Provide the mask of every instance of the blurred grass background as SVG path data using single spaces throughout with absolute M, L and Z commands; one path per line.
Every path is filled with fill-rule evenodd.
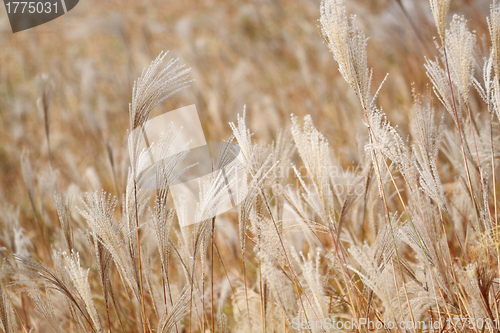
M 53 184 L 65 192 L 78 195 L 83 191 L 103 189 L 116 195 L 108 151 L 109 146 L 118 169 L 117 186 L 121 191 L 126 181 L 128 162 L 126 146 L 128 111 L 133 82 L 161 51 L 165 50 L 192 69 L 193 81 L 190 88 L 164 102 L 155 112 L 159 114 L 185 105 L 196 104 L 208 141 L 222 141 L 230 136 L 229 121 L 234 121 L 246 104 L 248 124 L 258 139 L 273 139 L 278 128 L 288 125 L 291 114 L 302 115 L 311 114 L 314 122 L 327 138 L 337 158 L 347 166 L 354 161 L 352 152 L 363 147 L 357 144 L 357 135 L 365 135 L 366 131 L 357 100 L 339 74 L 334 61 L 323 41 L 319 29 L 319 0 L 193 1 L 102 1 L 82 0 L 73 11 L 47 24 L 12 35 L 5 10 L 0 9 L 0 196 L 2 204 L 19 206 L 21 224 L 36 248 L 50 248 L 51 230 L 57 224 L 47 224 L 44 232 L 38 227 L 21 174 L 20 159 L 23 151 L 29 151 L 36 177 L 34 181 L 41 201 L 34 204 L 42 207 L 41 212 L 56 220 L 55 208 L 47 184 Z M 378 86 L 388 72 L 389 76 L 378 100 L 393 124 L 398 125 L 402 134 L 406 134 L 412 99 L 409 88 L 413 83 L 418 92 L 430 90 L 423 65 L 424 57 L 434 57 L 437 53 L 431 41 L 436 34 L 427 0 L 353 0 L 348 2 L 348 14 L 356 14 L 358 23 L 370 39 L 368 44 L 369 64 L 374 66 L 374 86 Z M 478 39 L 487 33 L 485 18 L 489 10 L 489 1 L 454 0 L 450 12 L 465 15 L 478 29 Z M 43 113 L 37 102 L 42 96 L 40 78 L 45 72 L 53 83 L 49 111 L 50 155 L 46 138 Z

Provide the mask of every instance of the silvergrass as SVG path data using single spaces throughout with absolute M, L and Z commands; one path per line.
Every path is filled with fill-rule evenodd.
M 247 126 L 247 108 L 227 128 L 233 131 L 227 143 L 237 142 L 246 175 L 244 186 L 247 193 L 235 211 L 213 216 L 224 200 L 223 194 L 231 190 L 231 204 L 238 202 L 240 193 L 232 192 L 230 173 L 216 168 L 230 159 L 228 150 L 212 158 L 213 175 L 199 182 L 199 200 L 195 206 L 175 206 L 170 196 L 174 181 L 185 169 L 175 174 L 174 170 L 188 153 L 167 156 L 174 140 L 183 136 L 167 128 L 156 148 L 146 135 L 145 125 L 155 107 L 190 83 L 189 72 L 175 60 L 167 61 L 163 52 L 145 69 L 134 85 L 129 111 L 128 150 L 131 164 L 120 166 L 120 157 L 127 151 L 113 142 L 111 133 L 103 123 L 104 157 L 110 180 L 101 182 L 111 191 L 57 191 L 51 207 L 42 196 L 49 183 L 31 164 L 27 152 L 21 155 L 21 171 L 28 194 L 24 215 L 4 207 L 2 250 L 12 255 L 10 284 L 0 286 L 0 320 L 4 332 L 26 331 L 109 332 L 334 332 L 333 327 L 311 324 L 328 320 L 347 321 L 442 321 L 440 332 L 497 332 L 495 327 L 464 327 L 478 318 L 491 323 L 499 319 L 500 250 L 497 195 L 500 98 L 499 48 L 500 10 L 494 3 L 488 21 L 491 46 L 484 60 L 476 56 L 477 33 L 469 29 L 475 22 L 456 15 L 447 22 L 450 0 L 430 0 L 430 5 L 440 42 L 436 60 L 425 60 L 424 71 L 436 97 L 409 88 L 410 108 L 408 132 L 393 125 L 382 107 L 385 88 L 392 78 L 385 75 L 377 89 L 372 89 L 373 70 L 368 65 L 368 39 L 342 0 L 324 0 L 320 7 L 321 32 L 343 79 L 356 97 L 352 118 L 364 123 L 357 132 L 359 151 L 346 143 L 352 162 L 343 157 L 347 151 L 335 145 L 337 133 L 320 132 L 316 116 L 290 116 L 290 129 L 283 129 L 272 143 L 262 142 Z M 53 249 L 50 257 L 36 245 L 29 247 L 26 239 L 39 231 Z M 140 169 L 147 162 L 155 163 L 154 176 L 149 182 L 154 191 L 141 186 Z M 49 108 L 46 102 L 46 141 L 52 154 L 49 163 L 55 163 L 56 146 L 48 130 Z M 24 230 L 17 221 L 28 217 L 40 223 L 40 230 Z M 185 210 L 192 211 L 200 223 L 181 227 Z M 128 177 L 122 184 L 118 177 L 128 168 Z M 425 327 L 411 327 L 406 331 L 421 332 Z M 405 331 L 397 326 L 379 331 Z M 77 192 L 82 200 L 68 200 Z M 372 330 L 367 327 L 359 327 L 358 333 Z M 474 85 L 480 99 L 469 90 Z

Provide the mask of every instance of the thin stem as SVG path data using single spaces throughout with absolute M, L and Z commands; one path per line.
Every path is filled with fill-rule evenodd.
M 456 125 L 457 126 L 462 154 L 466 171 L 467 179 L 471 198 L 474 209 L 476 216 L 476 221 L 478 226 L 478 230 L 481 231 L 481 229 L 479 221 L 478 212 L 473 192 L 472 184 L 467 159 L 465 152 L 463 140 L 462 133 L 458 116 L 457 108 L 452 83 L 448 61 L 447 50 L 446 52 L 446 47 L 443 42 L 443 46 L 445 61 L 445 63 L 448 79 L 451 94 Z
M 146 316 L 144 298 L 143 290 L 142 269 L 141 253 L 140 246 L 140 238 L 139 227 L 138 214 L 137 191 L 137 183 L 134 177 L 134 192 L 135 214 L 135 223 L 137 243 L 138 262 L 139 278 L 140 295 L 141 307 L 141 314 L 143 327 L 143 331 L 147 333 L 146 326 Z

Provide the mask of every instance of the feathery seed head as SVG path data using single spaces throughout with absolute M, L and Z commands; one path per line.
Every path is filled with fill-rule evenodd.
M 350 24 L 347 18 L 344 0 L 326 0 L 322 2 L 320 7 L 321 15 L 320 21 L 322 26 L 322 33 L 326 40 L 336 62 L 338 63 L 340 72 L 346 81 L 357 94 L 364 108 L 368 108 L 372 73 L 367 64 L 367 54 L 366 50 L 367 38 L 355 24 L 354 17 L 352 15 Z
M 178 59 L 171 59 L 166 65 L 162 66 L 168 52 L 161 52 L 159 56 L 155 59 L 147 69 L 143 70 L 141 77 L 134 83 L 132 97 L 132 101 L 129 106 L 130 126 L 131 131 L 144 124 L 147 120 L 152 110 L 159 104 L 169 97 L 188 86 L 189 80 L 188 75 L 191 69 L 184 69 L 184 65 L 177 65 Z
M 497 2 L 492 5 L 490 9 L 490 16 L 487 20 L 491 41 L 491 49 L 493 60 L 493 64 L 495 71 L 495 75 L 500 75 L 500 3 Z
M 445 36 L 445 32 L 446 18 L 449 8 L 451 0 L 430 0 L 430 5 L 435 22 L 442 43 L 444 46 Z
M 468 95 L 469 89 L 474 73 L 475 64 L 474 53 L 476 38 L 475 33 L 468 30 L 465 18 L 461 16 L 454 15 L 453 19 L 448 30 L 446 32 L 447 38 L 445 43 L 449 61 L 451 78 L 457 87 L 459 92 L 465 103 L 468 103 Z

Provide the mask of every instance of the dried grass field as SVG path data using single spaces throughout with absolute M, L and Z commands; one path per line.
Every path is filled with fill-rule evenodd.
M 75 9 L 49 23 L 13 35 L 5 10 L 0 10 L 0 327 L 5 332 L 402 332 L 500 332 L 500 229 L 499 221 L 500 81 L 500 3 L 495 0 L 246 0 L 238 1 L 82 0 Z M 175 174 L 185 155 L 167 156 L 153 169 L 152 190 L 142 186 L 140 173 L 154 149 L 139 149 L 147 120 L 191 104 L 196 105 L 204 137 L 211 142 L 231 142 L 239 147 L 239 160 L 246 175 L 234 198 L 224 169 L 212 164 L 213 173 L 199 183 L 199 203 L 174 202 Z M 224 204 L 221 194 L 228 190 L 235 207 L 220 214 L 213 213 Z M 167 151 L 169 138 L 156 142 L 159 156 Z M 183 223 L 189 213 L 197 217 L 197 224 Z

